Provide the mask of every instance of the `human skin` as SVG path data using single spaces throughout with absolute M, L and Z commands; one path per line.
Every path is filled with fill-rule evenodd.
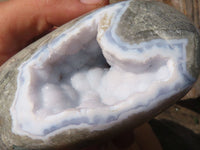
M 0 17 L 0 65 L 6 61 L 9 58 L 15 54 L 20 50 L 26 46 L 31 43 L 36 39 L 52 30 L 55 27 L 57 27 L 85 13 L 103 6 L 108 4 L 108 0 L 93 0 L 87 1 L 83 0 L 83 2 L 76 0 L 70 1 L 72 0 L 13 0 L 8 0 L 10 1 L 0 2 L 0 9 L 1 10 Z
M 108 0 L 95 0 L 91 1 L 82 0 L 82 2 L 78 0 L 27 0 L 9 0 L 11 1 L 0 2 L 0 9 L 1 10 L 0 17 L 0 65 L 2 64 L 12 56 L 26 46 L 45 34 L 49 32 L 55 28 L 85 13 L 103 6 L 109 4 Z M 123 135 L 126 142 L 126 137 L 132 134 L 135 136 L 134 148 L 134 150 L 144 150 L 153 149 L 157 150 L 161 149 L 159 144 L 149 125 L 146 124 L 136 129 L 131 133 L 122 133 L 122 136 L 119 136 L 121 145 L 123 142 L 122 137 Z M 92 149 L 99 149 L 98 146 L 93 146 L 90 148 L 86 148 L 87 150 Z M 140 136 L 144 134 L 146 136 Z M 116 138 L 114 141 L 117 141 Z M 113 143 L 119 143 L 115 142 Z

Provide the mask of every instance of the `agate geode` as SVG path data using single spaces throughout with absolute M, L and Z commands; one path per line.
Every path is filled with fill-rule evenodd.
M 200 40 L 198 32 L 191 22 L 183 15 L 172 8 L 159 2 L 139 1 L 133 0 L 115 4 L 98 10 L 92 13 L 71 22 L 61 27 L 27 47 L 11 59 L 1 67 L 0 82 L 0 149 L 22 148 L 35 149 L 45 149 L 54 148 L 76 144 L 117 131 L 130 126 L 134 127 L 146 121 L 183 96 L 191 87 L 198 75 L 199 69 L 199 60 Z

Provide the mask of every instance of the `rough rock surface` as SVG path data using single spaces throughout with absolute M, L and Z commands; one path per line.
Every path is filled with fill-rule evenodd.
M 68 145 L 80 143 L 84 139 L 90 139 L 100 135 L 98 132 L 91 133 L 87 130 L 82 131 L 77 134 L 75 130 L 68 134 L 68 140 L 62 138 L 67 136 L 64 133 L 58 136 L 51 139 L 46 143 L 40 140 L 33 140 L 26 136 L 21 136 L 12 134 L 11 127 L 12 121 L 9 110 L 15 95 L 16 88 L 17 82 L 17 75 L 18 71 L 17 69 L 21 63 L 28 59 L 36 49 L 42 45 L 47 41 L 51 41 L 53 36 L 48 35 L 42 39 L 38 42 L 28 47 L 29 51 L 25 55 L 23 51 L 18 54 L 0 68 L 1 73 L 0 76 L 0 83 L 1 87 L 0 92 L 0 104 L 1 108 L 0 113 L 0 125 L 1 123 L 0 130 L 1 135 L 0 138 L 0 147 L 2 150 L 7 149 L 19 149 L 24 148 L 39 149 L 39 148 L 44 149 L 51 149 L 55 145 L 59 148 Z M 194 49 L 194 54 L 199 47 L 198 39 L 199 37 L 191 23 L 187 21 L 183 21 L 185 19 L 182 15 L 177 26 L 173 24 L 169 24 L 174 32 L 176 30 L 179 28 L 183 29 L 183 31 L 170 33 L 170 34 L 166 36 L 171 36 L 174 38 L 178 38 L 178 36 L 182 36 L 189 39 L 189 44 L 188 48 Z M 161 25 L 157 23 L 157 28 L 151 29 L 151 28 L 147 31 L 139 30 L 140 28 L 136 31 L 140 31 L 142 34 L 136 32 L 131 34 L 135 34 L 139 37 L 144 36 L 141 40 L 147 39 L 148 40 L 150 39 L 149 34 L 154 38 L 160 37 L 161 32 L 167 28 L 166 26 L 161 26 L 163 27 L 160 32 Z M 132 12 L 132 8 L 136 6 L 140 3 L 131 3 L 132 6 L 131 8 L 127 10 L 122 18 L 122 22 L 119 26 L 118 34 L 127 42 L 131 42 L 135 40 L 132 35 L 129 40 L 126 35 L 123 35 L 124 31 L 120 27 L 125 25 L 124 22 L 129 22 L 130 21 L 128 17 L 130 13 L 134 16 L 134 9 Z M 196 69 L 200 66 L 193 65 L 200 61 L 196 59 L 188 58 L 188 62 L 189 62 L 187 67 L 190 73 L 195 77 L 197 76 L 198 72 Z M 54 36 L 58 35 L 58 33 L 62 32 L 63 28 L 72 26 L 74 22 L 72 22 L 54 32 Z M 161 13 L 165 9 L 170 13 L 175 11 L 170 9 L 166 5 L 165 7 L 160 4 L 157 4 L 162 7 Z M 154 30 L 158 31 L 159 35 L 153 33 L 149 30 Z M 150 27 L 148 24 L 144 24 L 143 29 Z M 118 128 L 114 128 L 112 132 L 114 132 L 122 126 L 121 124 Z M 186 32 L 190 32 L 191 36 L 186 37 Z M 100 136 L 106 135 L 103 130 Z M 197 42 L 193 44 L 193 39 L 197 40 Z M 151 9 L 156 7 L 153 5 L 151 5 Z M 56 142 L 61 143 L 59 147 Z M 127 28 L 131 29 L 131 26 L 127 26 Z M 165 34 L 169 34 L 166 31 Z M 106 131 L 110 134 L 111 132 Z M 142 24 L 139 23 L 138 26 Z M 187 53 L 191 56 L 189 52 Z M 173 21 L 173 19 L 169 21 Z M 181 21 L 183 25 L 180 23 Z M 137 40 L 134 42 L 138 42 Z

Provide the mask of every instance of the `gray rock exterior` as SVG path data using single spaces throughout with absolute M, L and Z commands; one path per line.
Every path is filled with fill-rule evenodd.
M 10 108 L 14 100 L 17 87 L 17 83 L 18 69 L 21 64 L 27 60 L 41 47 L 52 41 L 56 37 L 65 30 L 71 27 L 79 20 L 83 18 L 82 17 L 66 24 L 27 47 L 21 51 L 0 67 L 0 150 L 35 150 L 39 149 L 44 150 L 55 149 L 83 145 L 88 142 L 89 143 L 97 139 L 113 136 L 125 128 L 136 126 L 148 120 L 170 105 L 172 103 L 174 103 L 174 99 L 180 99 L 190 88 L 190 87 L 179 93 L 171 97 L 169 97 L 166 103 L 158 104 L 156 108 L 150 111 L 141 113 L 136 116 L 130 117 L 121 123 L 119 123 L 111 128 L 101 131 L 94 131 L 92 132 L 87 129 L 73 129 L 54 136 L 45 141 L 31 138 L 27 136 L 20 136 L 12 133 L 12 120 L 10 114 Z M 139 0 L 132 0 L 128 8 L 121 18 L 116 31 L 117 34 L 122 40 L 131 44 L 147 41 L 159 38 L 168 40 L 171 39 L 179 39 L 184 38 L 188 39 L 187 52 L 187 69 L 192 76 L 196 78 L 198 76 L 200 65 L 200 39 L 199 34 L 191 22 L 182 14 L 170 7 L 159 2 L 152 2 Z
M 125 41 L 131 43 L 139 43 L 145 41 L 149 41 L 153 39 L 164 39 L 168 40 L 173 39 L 181 39 L 185 38 L 189 40 L 187 47 L 187 68 L 194 77 L 197 78 L 200 68 L 200 50 L 199 35 L 198 31 L 190 20 L 180 12 L 169 6 L 160 2 L 145 0 L 134 0 L 130 2 L 130 6 L 123 15 L 118 26 L 117 30 L 118 36 Z

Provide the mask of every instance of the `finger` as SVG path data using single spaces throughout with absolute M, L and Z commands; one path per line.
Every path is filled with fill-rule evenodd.
M 39 9 L 43 9 L 44 14 L 43 12 L 45 18 L 48 23 L 53 25 L 55 26 L 59 26 L 66 22 L 83 14 L 94 9 L 101 7 L 107 4 L 108 4 L 108 0 L 69 0 L 53 0 L 49 1 L 45 0 L 37 0 L 37 4 Z M 59 3 L 57 2 L 59 1 Z
M 153 131 L 148 123 L 145 123 L 134 130 L 135 140 L 141 150 L 162 150 L 162 148 L 159 142 L 159 141 Z
M 122 133 L 116 137 L 112 140 L 113 144 L 120 149 L 124 149 L 129 147 L 133 144 L 135 139 L 134 140 L 134 136 L 133 132 L 128 130 L 129 131 L 126 131 Z

